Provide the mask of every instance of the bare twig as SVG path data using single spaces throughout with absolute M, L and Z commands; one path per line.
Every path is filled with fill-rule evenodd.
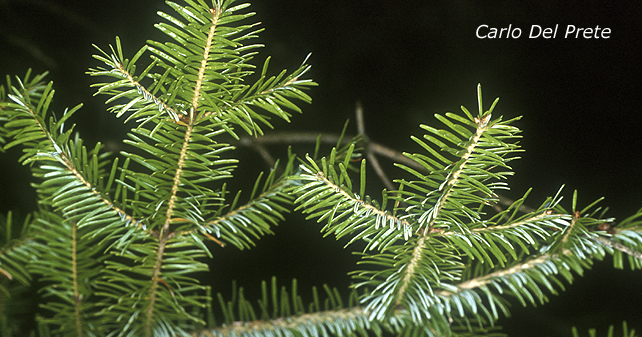
M 256 142 L 254 137 L 242 137 L 240 140 L 240 144 L 247 147 L 251 147 L 259 153 L 263 159 L 270 167 L 274 166 L 276 161 L 265 146 L 260 142 Z
M 362 105 L 360 101 L 357 101 L 355 111 L 357 127 L 357 130 L 359 134 L 365 137 L 366 136 L 363 109 Z
M 357 100 L 355 111 L 357 125 L 357 129 L 362 140 L 365 144 L 365 151 L 366 157 L 379 177 L 388 190 L 393 190 L 394 188 L 392 182 L 388 177 L 379 162 L 372 148 L 369 146 L 370 142 L 365 130 L 365 126 L 363 110 L 361 103 Z

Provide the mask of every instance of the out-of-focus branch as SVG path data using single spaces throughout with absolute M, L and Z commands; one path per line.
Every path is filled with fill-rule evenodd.
M 365 131 L 365 125 L 363 112 L 363 108 L 360 102 L 358 100 L 357 102 L 355 110 L 357 126 L 357 129 L 362 140 L 366 144 L 365 149 L 365 154 L 367 159 L 372 166 L 376 173 L 379 177 L 388 190 L 393 190 L 394 186 L 381 166 L 372 148 L 367 145 L 370 144 L 369 139 Z
M 33 41 L 31 41 L 4 31 L 5 30 L 0 30 L 0 36 L 4 38 L 9 44 L 12 44 L 24 50 L 29 54 L 36 60 L 41 62 L 50 69 L 56 69 L 58 65 L 56 61 L 51 57 L 45 54 L 41 48 Z
M 263 159 L 270 167 L 274 166 L 276 162 L 274 158 L 265 146 L 263 142 L 257 141 L 259 139 L 247 136 L 245 137 L 241 137 L 239 141 L 240 145 L 251 148 L 258 152 Z
M 255 138 L 248 136 L 241 137 L 240 141 L 240 145 L 251 148 L 258 152 L 264 160 L 271 166 L 276 162 L 265 146 L 277 144 L 300 144 L 305 143 L 314 144 L 318 140 L 323 144 L 337 144 L 340 138 L 340 134 L 307 132 L 280 132 Z M 399 163 L 419 169 L 423 169 L 420 165 L 391 148 L 363 137 L 361 142 L 364 149 L 365 156 L 381 180 L 388 190 L 393 190 L 394 186 L 384 171 L 378 160 L 377 155 L 385 157 Z M 355 136 L 351 135 L 347 135 L 342 139 L 344 144 L 349 142 Z
M 293 132 L 276 132 L 256 138 L 246 136 L 242 136 L 240 140 L 240 145 L 250 147 L 280 144 L 301 144 L 305 143 L 312 144 L 316 143 L 318 138 L 322 144 L 335 144 L 339 141 L 340 135 L 332 133 L 306 132 L 308 131 L 300 132 L 295 131 Z M 365 149 L 399 163 L 410 166 L 414 168 L 423 169 L 420 165 L 393 149 L 384 145 L 368 139 L 363 145 Z M 343 144 L 349 143 L 355 135 L 346 135 L 343 139 Z
M 0 34 L 0 40 L 23 50 L 30 55 L 33 59 L 42 63 L 50 70 L 57 69 L 59 65 L 55 58 L 47 54 L 47 50 L 32 39 L 22 37 L 15 33 L 14 26 L 21 27 L 24 20 L 18 20 L 21 16 L 12 9 L 12 5 L 25 6 L 44 11 L 49 15 L 66 24 L 70 23 L 78 27 L 95 35 L 100 34 L 104 29 L 88 17 L 75 11 L 68 6 L 59 4 L 53 1 L 39 0 L 9 0 L 7 1 L 0 1 Z

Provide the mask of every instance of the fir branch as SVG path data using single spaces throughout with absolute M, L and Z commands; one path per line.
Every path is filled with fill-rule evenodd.
M 59 325 L 58 331 L 65 334 L 74 335 L 78 333 L 82 335 L 99 333 L 100 327 L 92 326 L 90 317 L 97 312 L 97 308 L 91 305 L 91 300 L 97 299 L 92 292 L 92 284 L 102 276 L 102 263 L 105 259 L 103 252 L 106 245 L 96 238 L 91 239 L 83 238 L 93 229 L 92 226 L 81 226 L 83 222 L 65 221 L 53 212 L 41 211 L 33 225 L 36 242 L 32 244 L 39 258 L 29 261 L 28 267 L 31 273 L 43 275 L 39 280 L 47 284 L 42 288 L 46 291 L 45 296 L 55 297 L 42 306 L 53 313 L 53 317 L 46 318 L 42 321 Z
M 182 111 L 181 112 L 177 111 L 168 105 L 152 93 L 134 78 L 131 73 L 126 70 L 121 62 L 115 61 L 115 70 L 119 71 L 121 76 L 126 77 L 130 84 L 132 86 L 136 88 L 138 92 L 138 94 L 142 94 L 143 98 L 149 102 L 156 105 L 159 112 L 167 111 L 174 121 L 175 122 L 183 121 L 184 124 L 187 124 L 185 119 L 186 112 Z M 128 109 L 124 108 L 132 105 L 127 105 L 122 109 L 123 114 Z M 92 73 L 94 76 L 102 74 L 98 72 L 99 73 Z M 100 93 L 102 88 L 96 93 Z
M 66 110 L 61 118 L 49 127 L 44 124 L 48 113 L 47 108 L 53 98 L 53 93 L 51 81 L 45 88 L 43 80 L 45 74 L 36 77 L 29 82 L 29 74 L 24 78 L 28 86 L 23 86 L 18 94 L 9 96 L 16 104 L 4 104 L 5 107 L 13 109 L 18 113 L 9 116 L 9 122 L 4 126 L 15 129 L 7 134 L 17 139 L 6 145 L 5 149 L 21 144 L 27 147 L 36 146 L 36 141 L 42 138 L 46 139 L 46 143 L 37 143 L 38 151 L 27 150 L 27 154 L 20 159 L 26 164 L 38 161 L 47 162 L 52 160 L 60 163 L 66 172 L 74 177 L 80 185 L 84 185 L 87 190 L 116 213 L 124 220 L 137 224 L 136 220 L 114 204 L 93 184 L 85 176 L 81 168 L 77 167 L 71 155 L 65 150 L 70 148 L 66 143 L 69 138 L 72 129 L 64 130 L 64 122 L 82 107 L 82 103 L 70 110 Z M 95 150 L 95 155 L 99 154 L 100 144 Z M 31 124 L 30 128 L 24 128 L 23 123 Z M 60 128 L 60 135 L 55 131 Z M 14 128 L 13 124 L 17 126 L 22 128 Z
M 26 235 L 30 225 L 31 217 L 26 218 L 19 233 L 19 236 L 15 235 L 14 224 L 15 220 L 10 210 L 6 216 L 0 215 L 0 231 L 4 232 L 3 238 L 0 242 L 0 273 L 10 281 L 16 281 L 23 285 L 28 285 L 32 278 L 26 267 L 33 256 L 37 256 L 34 247 L 34 238 L 30 235 Z M 0 291 L 8 296 L 9 292 L 4 284 L 0 284 Z
M 77 247 L 77 225 L 73 222 L 71 230 L 72 230 L 71 237 L 72 244 L 71 257 L 71 269 L 73 290 L 74 308 L 74 312 L 76 331 L 77 336 L 83 336 L 83 325 L 81 321 L 81 315 L 82 309 L 81 304 L 82 300 L 81 295 L 79 290 L 78 277 Z
M 286 187 L 282 184 L 274 186 L 242 206 L 229 210 L 226 214 L 215 220 L 208 222 L 202 226 L 202 233 L 213 232 L 224 240 L 230 242 L 240 249 L 249 248 L 253 243 L 252 239 L 248 236 L 241 233 L 245 231 L 258 239 L 264 233 L 271 234 L 270 224 L 275 224 L 279 221 L 284 219 L 282 213 L 287 212 L 287 209 L 279 206 L 278 201 L 290 203 L 291 199 L 282 192 Z M 221 242 L 220 245 L 225 246 Z
M 593 237 L 592 240 L 599 242 L 599 243 L 612 248 L 620 251 L 637 259 L 642 260 L 642 252 L 638 251 L 637 251 L 622 244 L 615 242 L 612 241 L 604 237 L 602 237 L 596 236 L 598 237 Z
M 397 306 L 401 305 L 406 293 L 407 289 L 411 283 L 412 278 L 415 274 L 418 267 L 418 263 L 423 258 L 422 254 L 422 250 L 424 250 L 427 237 L 425 235 L 421 235 L 418 240 L 413 250 L 411 257 L 409 261 L 405 267 L 404 274 L 399 287 L 395 294 L 396 300 L 394 305 Z
M 510 125 L 512 120 L 491 119 L 496 102 L 484 113 L 478 87 L 479 114 L 475 117 L 462 106 L 463 116 L 451 113 L 435 116 L 448 128 L 438 129 L 424 125 L 424 140 L 412 137 L 427 153 L 405 154 L 397 165 L 415 178 L 411 181 L 397 180 L 400 189 L 394 190 L 376 155 L 398 158 L 398 153 L 368 140 L 360 104 L 356 108 L 358 137 L 343 143 L 343 135 L 312 137 L 318 142 L 330 139 L 338 145 L 327 157 L 307 156 L 295 174 L 291 154 L 283 174 L 277 178 L 273 170 L 260 188 L 262 175 L 257 179 L 248 202 L 239 206 L 240 191 L 228 205 L 226 185 L 219 180 L 231 178 L 237 160 L 220 156 L 234 147 L 215 141 L 223 132 L 237 138 L 232 124 L 256 136 L 273 115 L 289 122 L 292 112 L 302 112 L 292 100 L 311 101 L 304 90 L 315 84 L 301 77 L 310 69 L 305 60 L 295 72 L 268 76 L 268 57 L 257 81 L 250 85 L 244 82 L 256 66 L 249 63 L 260 44 L 244 45 L 260 31 L 255 24 L 237 24 L 254 13 L 239 13 L 248 3 L 232 7 L 233 0 L 214 0 L 212 9 L 202 1 L 185 0 L 185 5 L 167 2 L 184 21 L 164 13 L 158 14 L 167 21 L 156 26 L 174 42 L 150 41 L 129 60 L 125 58 L 118 37 L 112 51 L 95 57 L 107 66 L 89 71 L 91 75 L 112 77 L 112 83 L 97 83 L 98 93 L 111 95 L 107 102 L 127 100 L 108 109 L 137 123 L 125 142 L 134 150 L 122 153 L 124 164 L 102 152 L 101 144 L 88 150 L 65 123 L 80 106 L 64 112 L 58 121 L 48 110 L 54 95 L 51 83 L 45 84 L 42 76 L 21 78 L 8 96 L 0 87 L 0 141 L 4 149 L 19 145 L 26 147 L 21 163 L 33 165 L 40 208 L 31 227 L 17 240 L 11 241 L 10 228 L 0 251 L 0 274 L 26 284 L 33 273 L 44 285 L 44 296 L 54 298 L 42 305 L 49 316 L 41 320 L 44 336 L 51 325 L 54 334 L 142 336 L 168 335 L 303 336 L 399 333 L 405 336 L 435 336 L 483 333 L 485 325 L 494 325 L 500 311 L 506 314 L 505 296 L 514 296 L 525 304 L 546 301 L 547 291 L 553 294 L 598 259 L 613 253 L 616 267 L 621 266 L 621 256 L 628 253 L 632 268 L 642 267 L 642 236 L 639 232 L 641 211 L 614 228 L 592 203 L 579 212 L 574 195 L 570 213 L 561 207 L 559 193 L 536 209 L 523 209 L 527 194 L 491 215 L 485 210 L 499 199 L 495 191 L 508 186 L 501 180 L 512 173 L 508 163 L 518 151 L 518 129 Z M 367 242 L 361 263 L 369 267 L 352 274 L 362 295 L 352 292 L 346 309 L 337 290 L 326 289 L 328 296 L 322 311 L 316 292 L 307 312 L 296 292 L 296 281 L 290 294 L 273 280 L 271 308 L 265 286 L 256 312 L 239 290 L 230 302 L 221 301 L 225 324 L 205 330 L 203 311 L 210 308 L 210 290 L 193 277 L 209 268 L 200 260 L 212 255 L 204 240 L 248 249 L 282 219 L 293 199 L 308 217 L 326 222 L 321 232 Z M 389 189 L 382 191 L 380 202 L 366 195 L 366 169 L 368 162 Z M 135 63 L 148 51 L 152 62 L 137 76 Z M 294 134 L 298 140 L 310 138 L 305 134 Z M 252 144 L 271 141 L 268 136 Z
M 175 172 L 172 186 L 165 217 L 165 222 L 162 227 L 158 236 L 159 241 L 157 250 L 156 261 L 153 267 L 152 272 L 151 284 L 149 292 L 149 302 L 146 314 L 145 330 L 145 336 L 152 336 L 153 328 L 155 305 L 157 295 L 156 292 L 160 278 L 163 256 L 167 242 L 171 234 L 169 228 L 173 214 L 177 194 L 181 180 L 181 176 L 192 134 L 192 125 L 194 122 L 194 113 L 198 110 L 199 100 L 201 93 L 201 86 L 204 79 L 204 74 L 208 59 L 212 41 L 214 36 L 221 11 L 220 6 L 215 9 L 210 9 L 210 14 L 212 14 L 211 24 L 206 41 L 196 82 L 188 121 L 186 126 L 184 139 L 182 147 L 178 157 L 177 167 Z
M 467 163 L 470 157 L 486 129 L 492 115 L 488 114 L 480 119 L 475 120 L 478 126 L 476 131 L 460 160 L 458 165 L 450 174 L 450 178 L 447 180 L 442 196 L 438 198 L 438 202 L 430 212 L 429 220 L 418 219 L 420 223 L 428 223 L 424 233 L 420 236 L 414 248 L 409 261 L 406 264 L 404 275 L 396 292 L 396 299 L 395 306 L 401 305 L 405 298 L 407 288 L 409 287 L 415 274 L 420 260 L 424 257 L 422 252 L 425 248 L 427 233 L 432 233 L 435 222 L 440 216 L 440 212 L 449 198 L 453 187 L 457 184 L 459 177 Z
M 369 321 L 365 312 L 359 307 L 349 308 L 311 313 L 285 318 L 278 318 L 271 320 L 265 320 L 245 322 L 237 322 L 214 329 L 201 331 L 194 334 L 197 337 L 206 337 L 243 336 L 247 337 L 254 336 L 264 336 L 267 334 L 275 336 L 289 336 L 295 334 L 301 334 L 304 336 L 324 335 L 329 333 L 338 335 L 345 334 L 351 334 L 358 331 L 361 332 L 372 329 L 377 323 Z
M 465 153 L 463 154 L 458 162 L 457 168 L 450 173 L 450 177 L 447 179 L 446 186 L 443 187 L 444 191 L 442 196 L 438 199 L 438 203 L 434 206 L 434 210 L 430 211 L 428 219 L 425 220 L 419 219 L 419 223 L 427 222 L 428 226 L 424 233 L 429 233 L 433 230 L 435 223 L 440 215 L 441 210 L 448 201 L 454 186 L 458 183 L 459 178 L 467 164 L 469 159 L 479 142 L 482 136 L 487 129 L 492 114 L 488 114 L 482 117 L 476 117 L 475 121 L 478 126 L 474 135 L 469 142 Z
M 345 307 L 338 290 L 324 285 L 326 298 L 322 299 L 318 293 L 316 287 L 312 288 L 313 301 L 306 310 L 301 298 L 297 292 L 297 280 L 293 279 L 291 288 L 289 292 L 283 287 L 278 286 L 274 276 L 270 283 L 263 281 L 257 310 L 243 295 L 243 288 L 238 289 L 234 286 L 231 294 L 232 300 L 226 302 L 220 293 L 218 296 L 225 319 L 225 323 L 218 327 L 195 332 L 192 336 L 263 336 L 267 335 L 276 336 L 287 336 L 298 335 L 306 337 L 325 335 L 352 335 L 356 333 L 365 334 L 370 330 L 380 337 L 382 330 L 391 331 L 397 331 L 401 328 L 390 322 L 382 322 L 372 321 L 367 318 L 367 313 L 364 308 L 356 305 L 357 299 L 357 293 L 352 291 Z M 400 313 L 399 318 L 404 314 Z
M 204 79 L 205 70 L 207 65 L 210 50 L 217 26 L 221 12 L 221 7 L 217 5 L 215 9 L 210 8 L 210 14 L 212 15 L 211 24 L 209 30 L 208 35 L 205 41 L 205 45 L 202 56 L 200 66 L 198 69 L 198 75 L 195 83 L 195 87 L 193 96 L 192 101 L 192 112 L 190 115 L 190 125 L 193 118 L 193 112 L 198 110 L 199 100 L 201 93 L 201 87 L 203 83 Z
M 273 157 L 264 145 L 280 145 L 308 143 L 311 144 L 318 143 L 330 145 L 336 145 L 339 140 L 341 140 L 340 145 L 349 144 L 356 136 L 348 134 L 343 137 L 339 134 L 309 131 L 292 131 L 288 132 L 273 132 L 256 137 L 245 136 L 241 136 L 238 142 L 231 143 L 251 148 L 258 152 L 264 160 L 269 166 L 273 166 L 274 162 Z M 382 175 L 374 166 L 374 162 L 371 157 L 378 161 L 377 156 L 381 156 L 395 162 L 412 168 L 416 170 L 422 170 L 425 168 L 409 157 L 405 156 L 399 151 L 375 141 L 369 137 L 362 137 L 358 143 L 367 155 L 368 163 L 372 165 L 382 182 L 388 190 L 393 190 L 391 183 L 384 171 L 381 168 Z M 501 212 L 501 206 L 510 206 L 514 201 L 497 192 L 497 210 Z M 521 204 L 519 211 L 527 214 L 536 210 L 534 208 Z
M 458 284 L 455 286 L 459 290 L 467 290 L 476 289 L 486 285 L 497 279 L 505 279 L 512 275 L 524 272 L 524 271 L 532 269 L 536 265 L 544 263 L 556 257 L 556 254 L 543 254 L 535 258 L 530 259 L 523 263 L 517 264 L 509 268 L 496 271 Z M 438 295 L 443 296 L 450 296 L 456 294 L 450 290 L 444 290 L 437 292 Z M 568 250 L 567 253 L 571 253 Z
M 325 220 L 328 224 L 323 227 L 322 231 L 335 234 L 338 239 L 358 231 L 348 243 L 349 244 L 362 239 L 368 242 L 366 249 L 382 248 L 390 244 L 400 237 L 407 239 L 413 235 L 413 228 L 408 222 L 366 202 L 363 198 L 349 190 L 353 185 L 347 177 L 346 167 L 351 156 L 347 154 L 341 154 L 331 159 L 327 165 L 323 165 L 324 169 L 319 168 L 309 156 L 308 161 L 311 165 L 300 166 L 302 170 L 307 173 L 298 175 L 292 178 L 299 180 L 303 185 L 294 190 L 297 195 L 296 203 L 301 203 L 297 209 L 304 209 L 304 213 L 311 213 L 307 218 L 318 217 L 319 221 Z M 339 173 L 334 172 L 333 166 L 340 157 L 345 157 L 344 162 L 339 164 Z M 362 161 L 361 169 L 362 181 L 361 191 L 365 188 L 364 172 L 365 168 L 365 161 Z M 348 185 L 343 187 L 343 182 Z M 351 145 L 352 150 L 355 145 Z
M 384 224 L 389 223 L 393 223 L 402 226 L 410 227 L 410 223 L 404 220 L 389 214 L 386 212 L 381 210 L 376 207 L 365 202 L 363 199 L 357 198 L 347 192 L 324 176 L 323 172 L 321 171 L 314 174 L 302 175 L 299 177 L 303 180 L 315 180 L 322 183 L 328 189 L 336 191 L 349 205 L 353 205 L 360 209 L 359 213 L 363 212 L 377 216 L 379 222 Z M 315 189 L 313 193 L 309 192 L 301 195 L 298 201 L 304 200 L 310 194 L 318 194 Z

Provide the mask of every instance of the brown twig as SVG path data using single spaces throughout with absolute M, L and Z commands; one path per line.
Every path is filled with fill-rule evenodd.
M 370 144 L 369 139 L 367 135 L 365 130 L 365 126 L 363 110 L 361 103 L 357 101 L 355 110 L 356 118 L 357 128 L 359 135 L 364 143 L 366 144 L 365 149 L 366 158 L 372 166 L 376 173 L 379 177 L 388 190 L 394 190 L 394 187 L 391 180 L 390 180 L 380 164 L 372 148 L 367 144 Z

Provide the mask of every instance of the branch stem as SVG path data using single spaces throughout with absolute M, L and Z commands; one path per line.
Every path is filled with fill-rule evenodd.
M 72 250 L 71 254 L 72 264 L 72 279 L 74 298 L 74 314 L 75 318 L 76 332 L 78 336 L 83 336 L 82 327 L 81 314 L 82 310 L 81 305 L 82 301 L 80 295 L 78 281 L 77 251 L 77 225 L 74 221 L 71 225 L 72 233 Z
M 186 123 L 186 127 L 185 134 L 177 165 L 167 209 L 165 217 L 165 221 L 158 235 L 159 244 L 155 262 L 152 272 L 151 283 L 149 294 L 149 302 L 146 314 L 145 331 L 145 335 L 149 337 L 153 335 L 153 319 L 158 286 L 162 267 L 164 250 L 168 241 L 173 236 L 170 232 L 170 225 L 171 223 L 184 166 L 191 140 L 191 136 L 199 103 L 199 99 L 210 50 L 221 11 L 220 6 L 215 9 L 210 9 L 210 13 L 213 15 L 212 22 L 208 35 L 206 45 L 204 49 L 193 95 L 188 123 Z

